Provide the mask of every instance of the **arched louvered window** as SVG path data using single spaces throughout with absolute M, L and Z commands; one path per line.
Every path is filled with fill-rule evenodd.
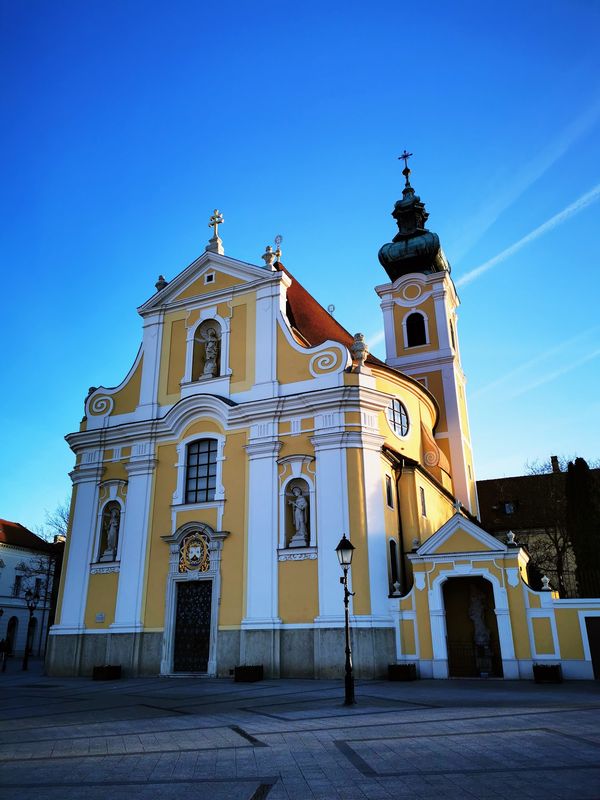
M 427 344 L 426 326 L 425 319 L 421 313 L 413 312 L 406 318 L 406 328 L 407 346 L 412 347 Z

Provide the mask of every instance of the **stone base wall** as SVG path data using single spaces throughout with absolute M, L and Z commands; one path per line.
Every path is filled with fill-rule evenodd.
M 47 674 L 54 676 L 91 676 L 94 666 L 109 664 L 121 665 L 124 677 L 145 676 L 155 676 L 159 674 L 163 637 L 162 633 L 153 632 L 149 633 L 141 633 L 99 634 L 92 633 L 65 635 L 53 635 L 49 637 L 48 648 L 45 665 Z
M 344 676 L 345 646 L 343 629 L 311 628 L 256 630 L 224 630 L 217 633 L 217 677 L 229 677 L 235 666 L 263 664 L 266 678 L 340 678 Z M 159 632 L 141 633 L 93 633 L 50 636 L 46 661 L 46 673 L 55 676 L 91 676 L 94 665 L 121 664 L 124 677 L 159 675 L 164 635 Z M 386 676 L 388 664 L 395 662 L 395 641 L 393 628 L 356 628 L 351 631 L 353 652 L 354 673 L 357 678 L 381 678 Z

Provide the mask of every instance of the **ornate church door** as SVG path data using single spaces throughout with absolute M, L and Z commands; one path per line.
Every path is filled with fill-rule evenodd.
M 208 668 L 210 641 L 212 580 L 195 580 L 177 582 L 177 594 L 173 668 L 174 672 L 206 672 Z

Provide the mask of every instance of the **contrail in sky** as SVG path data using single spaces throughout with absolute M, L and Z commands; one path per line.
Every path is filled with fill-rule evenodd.
M 474 399 L 486 393 L 502 384 L 513 380 L 523 373 L 528 371 L 535 366 L 586 338 L 591 334 L 598 331 L 598 325 L 582 332 L 571 338 L 537 355 L 489 383 L 477 389 L 471 393 L 471 398 Z
M 516 173 L 516 164 L 509 170 L 510 180 L 506 187 L 494 191 L 490 202 L 482 205 L 476 214 L 470 219 L 462 240 L 456 242 L 450 250 L 455 261 L 462 260 L 463 255 L 496 221 L 525 191 L 548 171 L 579 139 L 595 127 L 600 116 L 600 98 L 595 98 L 593 102 L 577 117 L 552 141 L 529 161 L 523 170 Z
M 507 396 L 512 399 L 555 379 L 592 360 L 600 356 L 600 349 L 597 349 L 560 369 L 546 375 L 531 383 L 521 387 L 511 394 Z
M 597 200 L 600 196 L 600 182 L 573 203 L 552 217 L 544 223 L 485 263 L 463 275 L 455 284 L 459 287 L 467 285 L 487 271 L 508 258 L 528 244 L 561 224 Z

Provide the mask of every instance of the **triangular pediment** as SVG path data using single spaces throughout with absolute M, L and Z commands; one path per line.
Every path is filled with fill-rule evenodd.
M 256 282 L 270 277 L 274 274 L 265 268 L 244 262 L 213 252 L 205 252 L 197 259 L 140 307 L 137 311 L 143 315 L 157 308 L 166 306 L 193 298 L 200 297 L 243 284 Z M 212 274 L 213 278 L 207 282 L 206 277 Z
M 459 513 L 457 513 L 449 520 L 434 534 L 421 545 L 416 552 L 416 556 L 424 556 L 445 555 L 455 553 L 495 553 L 507 551 L 507 546 Z

